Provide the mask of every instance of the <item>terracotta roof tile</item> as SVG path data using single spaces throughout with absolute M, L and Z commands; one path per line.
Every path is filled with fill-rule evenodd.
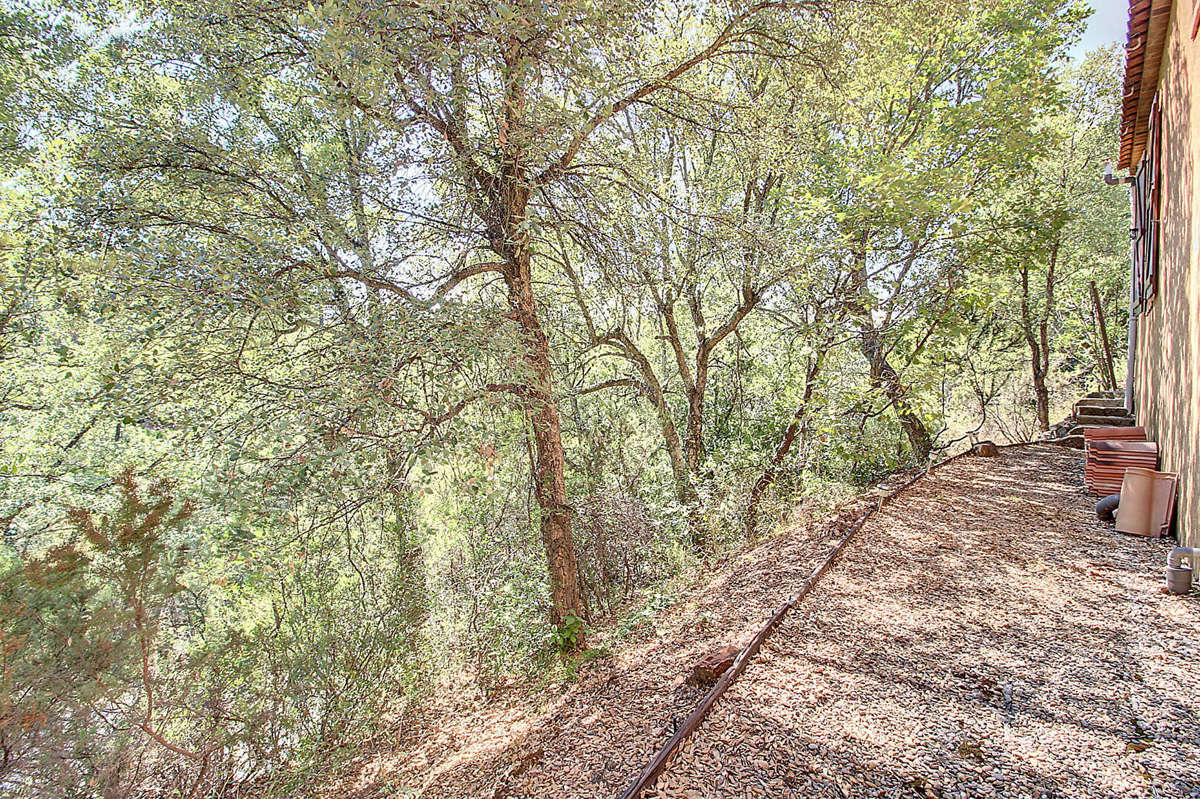
M 1120 133 L 1119 168 L 1131 168 L 1137 163 L 1145 146 L 1148 133 L 1150 108 L 1158 82 L 1159 71 L 1173 0 L 1130 0 L 1126 48 L 1126 63 Z

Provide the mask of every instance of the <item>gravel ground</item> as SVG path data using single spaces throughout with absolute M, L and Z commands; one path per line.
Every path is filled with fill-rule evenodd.
M 1122 536 L 1095 522 L 1082 486 L 1079 454 L 1040 447 L 1009 450 L 999 459 L 964 459 L 920 482 L 869 522 L 842 559 L 766 644 L 759 658 L 722 698 L 701 729 L 667 768 L 652 797 L 1200 797 L 1200 600 L 1160 593 L 1167 542 Z
M 784 623 L 671 764 L 647 799 L 714 799 L 718 797 L 1200 797 L 1200 599 L 1163 596 L 1158 589 L 1169 543 L 1122 536 L 1095 522 L 1082 482 L 1080 453 L 1045 446 L 1004 451 L 1001 458 L 961 460 L 920 481 L 869 522 L 833 568 Z M 693 661 L 719 644 L 745 643 L 839 538 L 838 524 L 799 524 L 714 571 L 682 600 L 624 641 L 614 657 L 595 662 L 574 685 L 536 692 L 520 687 L 483 702 L 452 693 L 437 697 L 337 775 L 325 775 L 310 793 L 325 797 L 616 797 L 699 700 L 701 691 L 683 682 Z M 844 509 L 841 525 L 861 512 L 861 504 Z

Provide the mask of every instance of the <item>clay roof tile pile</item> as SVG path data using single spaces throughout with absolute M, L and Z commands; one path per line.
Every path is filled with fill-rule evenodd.
M 1126 469 L 1135 468 L 1158 469 L 1158 445 L 1153 442 L 1134 440 L 1122 436 L 1098 438 L 1086 441 L 1085 484 L 1090 492 L 1103 496 L 1120 492 Z

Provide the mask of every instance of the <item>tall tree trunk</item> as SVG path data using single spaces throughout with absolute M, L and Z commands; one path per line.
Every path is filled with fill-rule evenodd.
M 686 510 L 692 542 L 697 546 L 702 545 L 703 531 L 699 508 L 699 498 L 693 480 L 694 473 L 684 440 L 680 437 L 676 423 L 670 412 L 662 385 L 649 360 L 633 341 L 622 333 L 612 333 L 613 341 L 623 349 L 625 356 L 637 367 L 642 379 L 638 387 L 654 408 L 670 463 L 678 501 Z
M 932 439 L 924 423 L 913 410 L 908 398 L 908 392 L 898 373 L 890 364 L 885 354 L 881 334 L 867 320 L 861 327 L 860 350 L 869 363 L 872 384 L 883 391 L 894 411 L 916 459 L 922 462 L 928 459 L 932 450 Z
M 1044 433 L 1050 429 L 1048 379 L 1050 355 L 1049 348 L 1049 320 L 1053 310 L 1058 245 L 1051 247 L 1045 282 L 1045 304 L 1035 323 L 1029 291 L 1029 266 L 1023 263 L 1020 268 L 1022 329 L 1030 352 L 1031 375 L 1035 399 L 1038 430 Z
M 1049 396 L 1047 383 L 1048 357 L 1042 342 L 1047 339 L 1045 325 L 1039 325 L 1037 331 L 1026 326 L 1024 332 L 1030 355 L 1031 375 L 1035 401 L 1037 423 L 1039 431 L 1044 432 L 1050 430 L 1049 415 Z M 1023 312 L 1028 319 L 1027 301 L 1022 297 Z
M 1112 353 L 1107 331 L 1103 308 L 1095 281 L 1090 281 L 1090 292 L 1095 314 L 1103 359 L 1102 364 L 1102 373 L 1107 380 L 1107 388 L 1114 391 L 1117 387 Z
M 493 246 L 505 259 L 503 274 L 507 288 L 510 307 L 521 334 L 527 381 L 513 389 L 523 397 L 534 438 L 534 494 L 540 509 L 540 525 L 551 591 L 551 622 L 558 627 L 571 615 L 584 620 L 585 610 L 579 579 L 579 567 L 573 540 L 572 523 L 565 482 L 565 457 L 560 416 L 554 395 L 549 340 L 540 322 L 533 286 L 529 240 L 526 223 L 530 190 L 527 173 L 516 158 L 504 168 L 498 187 L 500 216 L 496 227 L 502 236 L 493 237 Z M 584 643 L 581 637 L 574 643 L 580 648 Z
M 671 417 L 656 379 L 651 391 L 651 399 L 657 414 L 672 470 L 677 499 L 686 510 L 692 543 L 697 546 L 702 546 L 704 537 L 699 505 L 699 498 L 693 478 L 695 470 L 689 453 L 679 435 L 674 421 Z
M 1046 379 L 1046 371 L 1043 365 L 1043 355 L 1039 343 L 1030 336 L 1027 341 L 1030 347 L 1031 367 L 1031 374 L 1035 398 L 1037 423 L 1039 431 L 1044 432 L 1048 431 L 1050 427 L 1049 418 L 1049 397 Z
M 583 620 L 586 616 L 565 481 L 565 458 L 560 415 L 554 393 L 549 341 L 539 318 L 532 276 L 528 210 L 534 184 L 524 144 L 526 128 L 526 82 L 530 75 L 530 55 L 520 37 L 512 36 L 499 42 L 504 54 L 505 64 L 500 166 L 496 175 L 469 166 L 469 178 L 481 193 L 473 208 L 484 227 L 490 247 L 503 261 L 499 271 L 504 279 L 510 311 L 520 333 L 525 374 L 507 389 L 520 396 L 533 434 L 533 491 L 540 510 L 540 527 L 550 586 L 551 622 L 559 627 L 571 616 Z M 455 150 L 463 152 L 459 133 L 449 137 Z M 585 645 L 581 634 L 573 642 L 577 648 Z
M 560 626 L 570 613 L 583 620 L 583 599 L 578 581 L 578 563 L 575 553 L 575 541 L 571 533 L 571 513 L 566 497 L 565 454 L 563 448 L 563 429 L 554 400 L 551 380 L 550 347 L 533 305 L 533 295 L 525 281 L 510 291 L 510 299 L 516 307 L 518 324 L 526 341 L 526 358 L 533 384 L 527 410 L 534 437 L 534 493 L 541 511 L 541 541 L 546 553 L 546 567 L 550 574 L 551 622 Z
M 697 333 L 699 339 L 696 356 L 694 374 L 689 364 L 674 313 L 674 299 L 656 296 L 656 302 L 666 326 L 668 342 L 674 354 L 680 377 L 685 388 L 688 403 L 682 445 L 686 475 L 681 478 L 677 468 L 676 456 L 672 452 L 672 463 L 681 500 L 687 507 L 688 525 L 693 546 L 703 548 L 708 544 L 698 496 L 695 487 L 703 457 L 703 415 L 707 378 L 709 352 L 699 323 Z M 665 401 L 661 399 L 656 403 L 661 409 L 665 433 L 668 428 Z M 677 435 L 677 429 L 673 422 L 669 425 L 670 434 Z M 643 358 L 643 370 L 650 369 L 648 361 Z M 658 390 L 661 397 L 661 386 Z
M 690 502 L 695 500 L 696 496 L 681 438 L 679 436 L 674 423 L 665 407 L 656 404 L 656 411 L 659 418 L 661 432 L 664 440 L 677 489 L 677 495 L 682 502 Z
M 684 448 L 689 472 L 694 476 L 698 475 L 703 458 L 703 449 L 704 401 L 705 387 L 701 382 L 706 380 L 706 374 L 702 378 L 698 373 L 695 387 L 688 391 L 688 400 L 687 417 L 684 441 Z
M 853 267 L 850 284 L 851 293 L 846 305 L 847 310 L 858 320 L 860 351 L 869 364 L 872 385 L 884 392 L 902 428 L 916 459 L 923 462 L 927 460 L 932 450 L 932 439 L 924 423 L 913 410 L 908 398 L 908 391 L 899 374 L 888 361 L 881 331 L 875 327 L 869 307 L 870 297 L 867 273 L 867 233 L 861 235 L 860 249 L 853 253 Z
M 700 511 L 700 503 L 694 487 L 698 479 L 704 453 L 703 441 L 704 403 L 707 375 L 707 365 L 706 361 L 698 365 L 695 385 L 688 392 L 688 404 L 686 428 L 684 440 L 684 450 L 688 471 L 688 481 L 691 499 L 688 516 L 689 531 L 693 546 L 702 549 L 708 546 L 709 542 L 703 516 Z
M 525 358 L 530 377 L 529 394 L 526 406 L 534 437 L 535 460 L 534 491 L 541 513 L 541 531 L 550 580 L 553 624 L 560 625 L 570 613 L 583 620 L 584 614 L 578 579 L 578 566 L 572 534 L 572 527 L 565 482 L 565 457 L 559 411 L 554 399 L 548 339 L 540 323 L 532 290 L 528 249 L 523 247 L 512 266 L 513 273 L 509 283 L 509 299 L 524 340 Z
M 777 447 L 772 459 L 752 488 L 747 502 L 745 529 L 748 536 L 755 534 L 757 523 L 758 506 L 764 492 L 772 485 L 778 474 L 779 468 L 798 436 L 803 440 L 806 434 L 811 400 L 813 392 L 814 382 L 821 368 L 825 353 L 824 348 L 815 357 L 806 370 L 806 379 L 802 397 L 785 432 Z

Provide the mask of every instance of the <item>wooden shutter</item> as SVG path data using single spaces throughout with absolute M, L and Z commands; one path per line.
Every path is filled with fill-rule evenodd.
M 1146 148 L 1139 163 L 1133 189 L 1133 225 L 1132 229 L 1134 266 L 1133 275 L 1135 304 L 1139 310 L 1145 310 L 1156 294 L 1158 275 L 1161 190 L 1161 116 L 1157 97 L 1151 107 Z

